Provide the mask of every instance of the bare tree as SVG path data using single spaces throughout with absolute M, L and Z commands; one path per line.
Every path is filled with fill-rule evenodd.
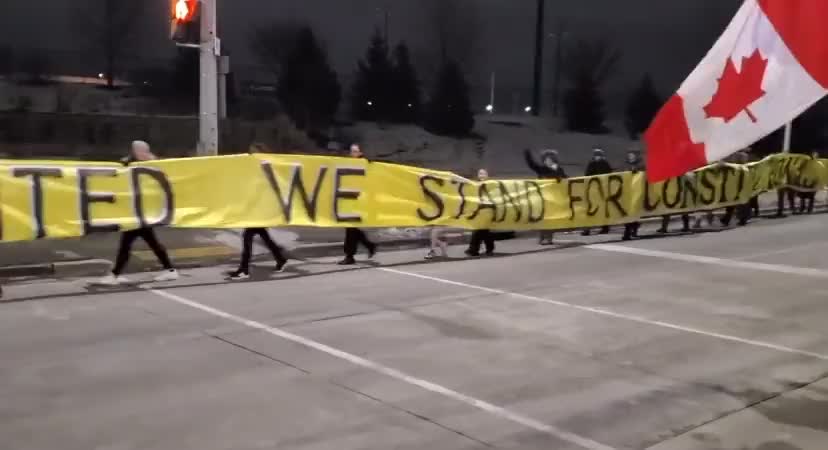
M 563 69 L 565 74 L 571 82 L 582 77 L 588 77 L 597 86 L 602 86 L 615 72 L 621 57 L 621 51 L 613 46 L 608 37 L 592 40 L 581 39 L 575 42 L 566 50 L 563 63 Z
M 100 0 L 83 0 L 85 5 L 76 10 L 75 23 L 80 33 L 88 39 L 92 47 L 97 51 L 102 52 L 105 60 L 105 69 L 104 74 L 109 88 L 113 88 L 117 71 L 126 51 L 133 42 L 136 31 L 146 9 L 148 1 Z
M 294 22 L 274 22 L 256 29 L 249 35 L 249 45 L 251 50 L 257 58 L 260 64 L 268 69 L 274 76 L 278 77 L 288 55 L 294 47 L 297 38 L 303 27 L 302 24 Z
M 437 69 L 450 61 L 455 61 L 468 72 L 475 62 L 475 55 L 479 41 L 479 20 L 474 0 L 421 0 L 424 13 L 425 29 L 430 40 L 429 45 L 431 49 L 427 56 L 432 69 Z

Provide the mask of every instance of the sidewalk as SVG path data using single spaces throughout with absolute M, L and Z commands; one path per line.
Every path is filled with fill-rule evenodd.
M 119 245 L 119 234 L 101 234 L 78 239 L 48 240 L 6 243 L 0 246 L 0 277 L 8 278 L 21 277 L 51 277 L 92 276 L 105 273 L 111 266 Z M 159 240 L 167 247 L 176 266 L 183 269 L 236 262 L 241 251 L 241 233 L 237 230 L 167 229 L 157 229 Z M 270 233 L 278 243 L 288 250 L 292 258 L 301 259 L 342 255 L 343 229 L 302 227 L 273 228 Z M 389 251 L 416 248 L 426 248 L 429 243 L 429 228 L 380 228 L 366 230 L 371 239 L 380 244 L 380 251 Z M 158 270 L 158 263 L 152 253 L 140 239 L 136 244 L 127 271 L 132 272 Z M 776 192 L 763 194 L 760 200 L 762 215 L 766 217 L 775 213 L 777 202 Z M 454 230 L 447 235 L 450 244 L 459 244 L 467 241 L 469 233 L 462 230 Z M 270 259 L 268 252 L 256 239 L 254 243 L 254 259 Z M 821 194 L 816 200 L 816 208 L 822 211 L 825 207 L 825 199 Z M 661 221 L 660 217 L 642 220 L 653 227 Z M 519 237 L 533 236 L 536 232 L 520 232 Z M 680 214 L 671 218 L 674 223 L 681 220 Z M 618 227 L 614 227 L 614 232 L 620 232 Z

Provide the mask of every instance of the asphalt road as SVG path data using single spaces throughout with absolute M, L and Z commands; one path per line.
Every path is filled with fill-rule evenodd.
M 424 264 L 419 251 L 380 253 L 377 266 L 344 271 L 323 258 L 295 265 L 288 272 L 271 277 L 263 264 L 252 281 L 232 285 L 221 280 L 222 267 L 189 271 L 179 282 L 118 291 L 92 291 L 79 280 L 44 280 L 8 286 L 0 316 L 0 447 L 9 449 L 116 450 L 140 449 L 211 450 L 303 450 L 630 449 L 824 450 L 828 437 L 828 248 L 825 215 L 756 222 L 743 229 L 623 243 L 570 235 L 564 248 L 540 249 L 530 240 L 500 242 L 501 257 Z

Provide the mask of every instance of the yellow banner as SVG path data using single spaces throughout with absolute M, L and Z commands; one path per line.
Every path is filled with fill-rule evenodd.
M 191 228 L 232 228 L 292 226 L 339 227 L 414 227 L 436 225 L 471 229 L 488 228 L 500 230 L 571 229 L 625 223 L 644 217 L 714 209 L 741 204 L 764 191 L 785 187 L 807 192 L 828 186 L 828 163 L 802 155 L 778 154 L 747 165 L 716 164 L 659 184 L 648 184 L 644 173 L 626 172 L 561 180 L 491 180 L 479 183 L 448 172 L 349 158 L 259 154 L 152 161 L 128 166 L 103 162 L 39 161 L 0 160 L 0 236 L 5 241 L 76 237 L 99 232 L 120 231 L 147 226 L 167 226 Z

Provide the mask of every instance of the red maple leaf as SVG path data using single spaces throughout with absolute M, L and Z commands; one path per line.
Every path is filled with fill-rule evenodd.
M 758 121 L 748 107 L 767 93 L 761 88 L 769 60 L 763 58 L 758 49 L 750 56 L 742 58 L 742 70 L 738 73 L 732 59 L 729 58 L 719 82 L 718 88 L 709 104 L 703 108 L 708 118 L 721 117 L 727 124 L 744 110 L 754 123 Z

